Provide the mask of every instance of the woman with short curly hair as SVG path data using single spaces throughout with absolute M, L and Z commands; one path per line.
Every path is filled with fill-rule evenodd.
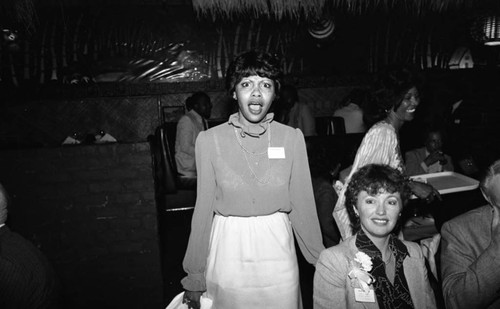
M 184 301 L 190 308 L 199 308 L 201 295 L 205 290 L 207 296 L 212 299 L 214 308 L 273 308 L 299 309 L 301 304 L 298 265 L 294 242 L 294 234 L 304 257 L 313 265 L 324 248 L 314 200 L 304 138 L 301 131 L 273 121 L 273 113 L 267 113 L 280 88 L 281 73 L 278 59 L 267 53 L 251 51 L 238 56 L 228 68 L 227 77 L 227 87 L 231 96 L 238 104 L 238 112 L 230 116 L 228 122 L 200 133 L 196 142 L 196 160 L 198 175 L 197 198 L 192 221 L 190 238 L 183 265 L 187 275 L 182 281 L 185 290 Z
M 417 243 L 400 240 L 394 233 L 399 223 L 402 210 L 411 193 L 408 182 L 402 173 L 387 165 L 368 164 L 361 168 L 353 175 L 346 192 L 346 206 L 355 234 L 336 246 L 327 249 L 322 252 L 316 266 L 314 281 L 314 309 L 347 308 L 436 308 L 435 297 L 428 278 L 423 254 L 420 247 Z

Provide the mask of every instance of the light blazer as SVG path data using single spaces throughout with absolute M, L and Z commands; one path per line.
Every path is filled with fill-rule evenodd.
M 343 308 L 379 308 L 378 303 L 363 303 L 355 301 L 354 291 L 351 286 L 351 282 L 348 276 L 349 270 L 349 262 L 353 260 L 356 253 L 359 251 L 355 245 L 356 235 L 348 238 L 343 242 L 336 246 L 324 250 L 321 254 L 316 266 L 316 271 L 314 277 L 314 309 L 320 309 Z M 403 264 L 405 275 L 408 285 L 413 303 L 415 308 L 436 308 L 435 297 L 429 282 L 425 265 L 425 260 L 421 250 L 418 244 L 411 242 L 403 241 L 404 245 L 408 248 L 409 256 L 405 258 Z
M 427 172 L 422 168 L 421 164 L 427 156 L 425 147 L 420 148 L 416 149 L 406 152 L 405 157 L 406 174 L 410 176 L 416 175 L 427 174 Z M 454 171 L 454 167 L 450 156 L 445 154 L 445 159 L 446 157 L 447 163 L 443 167 L 443 171 Z

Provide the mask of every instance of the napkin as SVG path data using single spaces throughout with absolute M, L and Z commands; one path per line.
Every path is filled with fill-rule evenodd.
M 166 308 L 167 309 L 188 309 L 187 305 L 182 303 L 184 292 L 181 292 L 181 293 L 175 296 L 174 298 Z M 200 300 L 201 309 L 211 309 L 212 307 L 213 301 L 209 298 L 206 296 L 206 292 L 201 295 Z
M 96 139 L 95 143 L 110 143 L 117 142 L 117 141 L 114 137 L 107 133 L 105 133 L 100 139 Z
M 62 146 L 63 145 L 80 144 L 81 142 L 70 136 L 69 136 L 62 142 Z

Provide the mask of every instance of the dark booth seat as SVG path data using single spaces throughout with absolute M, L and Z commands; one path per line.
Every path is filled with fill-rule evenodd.
M 182 262 L 187 246 L 191 225 L 191 221 L 196 199 L 196 186 L 186 186 L 182 178 L 177 172 L 174 156 L 174 151 L 176 127 L 176 123 L 169 123 L 157 128 L 154 134 L 149 137 L 153 166 L 153 174 L 155 189 L 155 195 L 158 217 L 158 225 L 163 283 L 163 293 L 165 305 L 177 294 L 183 291 L 180 281 L 185 275 L 182 266 Z

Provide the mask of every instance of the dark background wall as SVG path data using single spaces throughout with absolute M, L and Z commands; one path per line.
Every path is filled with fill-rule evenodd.
M 157 221 L 149 145 L 145 143 L 96 145 L 30 149 L 8 150 L 0 151 L 0 180 L 12 197 L 8 223 L 11 228 L 35 243 L 47 256 L 54 266 L 62 284 L 65 308 L 160 308 L 162 304 L 162 285 L 157 230 Z
M 67 136 L 93 134 L 103 130 L 110 134 L 120 142 L 132 143 L 137 142 L 145 142 L 147 138 L 162 121 L 176 122 L 184 112 L 185 99 L 195 91 L 204 90 L 210 96 L 213 104 L 211 120 L 225 120 L 236 106 L 222 87 L 212 88 L 203 83 L 196 83 L 187 89 L 179 89 L 169 93 L 169 83 L 158 89 L 147 89 L 143 91 L 138 87 L 131 91 L 137 84 L 129 85 L 128 93 L 122 90 L 124 84 L 116 83 L 101 85 L 89 85 L 61 86 L 68 91 L 51 97 L 20 100 L 0 106 L 0 149 L 8 148 L 58 146 Z M 354 78 L 337 81 L 335 86 L 327 86 L 323 83 L 315 83 L 315 87 L 304 82 L 299 91 L 300 101 L 308 103 L 316 116 L 332 115 L 335 108 L 354 86 L 366 85 L 366 79 Z M 99 93 L 94 93 L 95 88 L 100 89 Z

